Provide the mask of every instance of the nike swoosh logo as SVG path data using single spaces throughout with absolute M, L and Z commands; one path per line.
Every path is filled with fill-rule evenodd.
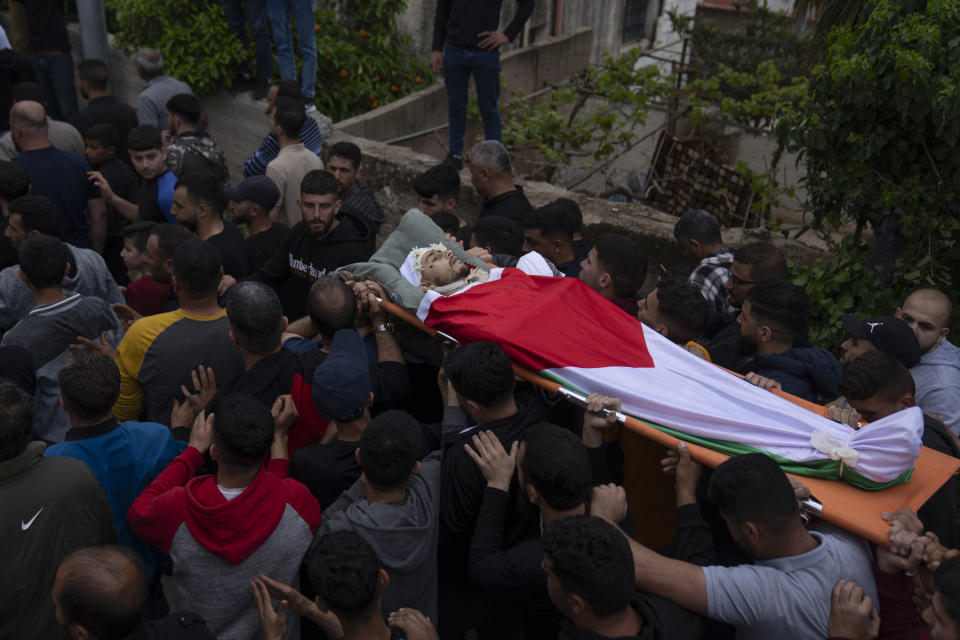
M 25 522 L 22 521 L 21 524 L 22 531 L 26 531 L 33 523 L 43 510 L 45 508 L 41 508 L 29 521 Z

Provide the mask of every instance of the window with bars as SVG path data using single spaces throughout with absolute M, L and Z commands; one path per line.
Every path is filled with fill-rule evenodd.
M 626 7 L 624 17 L 622 39 L 623 43 L 639 41 L 647 35 L 645 30 L 647 17 L 647 12 L 649 0 L 625 0 Z

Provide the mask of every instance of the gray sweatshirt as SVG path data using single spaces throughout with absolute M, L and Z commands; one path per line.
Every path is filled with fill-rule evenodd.
M 437 450 L 423 459 L 419 473 L 408 478 L 405 500 L 397 503 L 371 503 L 366 500 L 362 479 L 358 481 L 327 509 L 317 531 L 317 537 L 336 531 L 355 531 L 370 544 L 390 578 L 389 586 L 382 593 L 382 609 L 384 616 L 403 607 L 417 608 L 437 625 L 437 565 L 438 519 L 441 473 L 441 454 Z
M 916 403 L 923 411 L 938 416 L 955 436 L 960 437 L 960 348 L 944 339 L 941 344 L 922 356 L 920 363 L 910 369 L 916 386 Z
M 124 296 L 113 279 L 100 255 L 91 250 L 79 248 L 66 244 L 73 257 L 73 268 L 71 274 L 64 278 L 62 285 L 64 292 L 101 298 L 109 304 L 116 303 L 125 304 Z M 0 271 L 0 331 L 8 330 L 27 314 L 34 305 L 33 297 L 28 287 L 18 276 L 19 266 L 14 265 Z
M 36 438 L 55 443 L 62 442 L 70 426 L 69 419 L 59 402 L 60 394 L 58 375 L 70 352 L 70 345 L 77 342 L 77 335 L 95 340 L 105 331 L 109 344 L 116 346 L 122 337 L 123 330 L 117 317 L 108 303 L 98 298 L 72 294 L 62 301 L 34 308 L 2 337 L 1 345 L 18 345 L 28 350 L 33 357 L 37 376 L 37 419 L 34 431 Z

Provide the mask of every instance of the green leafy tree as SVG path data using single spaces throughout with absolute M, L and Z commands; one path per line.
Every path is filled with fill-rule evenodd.
M 229 85 L 234 79 L 236 66 L 250 59 L 250 52 L 244 50 L 240 42 L 227 26 L 221 8 L 211 0 L 106 0 L 106 10 L 118 44 L 129 52 L 144 46 L 156 48 L 163 55 L 165 69 L 168 73 L 189 84 L 196 93 L 203 95 Z
M 317 107 L 336 121 L 360 114 L 395 100 L 432 83 L 435 79 L 426 62 L 413 54 L 412 39 L 397 28 L 397 16 L 406 9 L 406 0 L 329 0 L 316 12 L 318 54 Z
M 530 99 L 527 95 L 514 98 L 504 108 L 504 144 L 514 152 L 522 154 L 538 167 L 535 178 L 551 182 L 559 170 L 567 167 L 594 168 L 605 166 L 634 146 L 638 140 L 637 130 L 645 123 L 652 101 L 669 93 L 672 86 L 669 79 L 661 77 L 656 66 L 636 67 L 637 61 L 644 53 L 637 47 L 618 59 L 605 55 L 600 65 L 590 66 L 573 76 L 569 82 L 551 87 L 542 99 Z
M 800 275 L 812 293 L 821 324 L 816 337 L 834 343 L 839 341 L 837 321 L 841 312 L 887 313 L 906 291 L 923 285 L 951 290 L 960 272 L 960 249 L 956 243 L 960 228 L 960 124 L 955 115 L 960 107 L 960 0 L 932 0 L 918 7 L 908 0 L 876 0 L 863 24 L 836 26 L 821 65 L 812 70 L 808 93 L 793 112 L 782 120 L 778 129 L 788 147 L 799 152 L 807 171 L 804 180 L 814 228 L 829 230 L 852 224 L 855 233 L 837 248 L 832 264 Z

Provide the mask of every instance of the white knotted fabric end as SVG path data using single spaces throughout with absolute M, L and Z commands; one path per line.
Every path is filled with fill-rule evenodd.
M 841 462 L 840 474 L 842 478 L 844 466 L 856 467 L 858 462 L 860 453 L 850 445 L 850 440 L 857 431 L 851 431 L 850 437 L 846 444 L 822 430 L 815 430 L 811 436 L 810 441 L 811 446 L 818 451 L 827 455 L 833 460 L 837 460 Z

